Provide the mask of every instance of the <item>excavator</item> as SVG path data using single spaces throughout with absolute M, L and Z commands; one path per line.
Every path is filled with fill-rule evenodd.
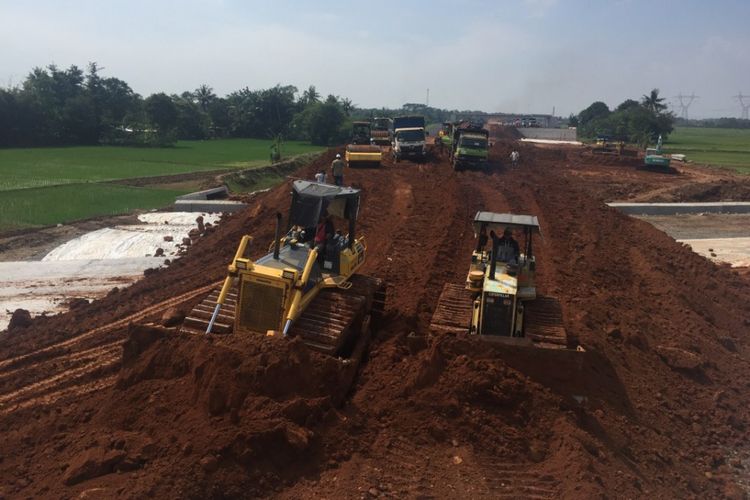
M 485 340 L 528 347 L 539 347 L 549 349 L 578 349 L 577 339 L 567 334 L 562 322 L 562 308 L 556 299 L 538 294 L 535 280 L 537 263 L 533 251 L 533 235 L 541 235 L 537 216 L 479 211 L 475 216 L 473 225 L 478 241 L 471 257 L 471 261 L 465 284 L 445 284 L 431 322 L 431 331 L 455 333 L 466 332 Z M 510 246 L 502 244 L 498 234 L 512 235 L 514 232 L 522 236 L 522 245 L 518 245 L 518 253 Z M 490 242 L 489 249 L 484 247 Z
M 362 165 L 372 165 L 379 166 L 382 160 L 382 151 L 380 146 L 371 143 L 371 124 L 367 121 L 356 121 L 352 123 L 352 138 L 350 144 L 346 145 L 345 156 L 347 166 L 352 167 Z
M 666 173 L 677 173 L 676 169 L 670 166 L 671 160 L 670 155 L 664 154 L 662 150 L 663 144 L 662 137 L 660 134 L 655 148 L 647 148 L 644 157 L 644 163 L 638 167 L 639 170 L 643 170 Z
M 383 281 L 356 273 L 365 262 L 366 242 L 364 236 L 354 237 L 361 193 L 356 189 L 300 180 L 293 182 L 291 209 L 286 224 L 287 231 L 282 231 L 282 215 L 277 213 L 275 236 L 267 254 L 254 261 L 244 255 L 253 238 L 248 235 L 243 236 L 221 288 L 213 291 L 198 304 L 185 319 L 181 330 L 191 333 L 248 335 L 258 334 L 298 337 L 311 349 L 340 358 L 349 358 L 362 351 L 369 338 L 369 321 L 382 313 L 385 299 Z M 332 227 L 334 219 L 347 222 L 348 234 Z M 326 232 L 326 243 L 313 245 L 318 229 Z

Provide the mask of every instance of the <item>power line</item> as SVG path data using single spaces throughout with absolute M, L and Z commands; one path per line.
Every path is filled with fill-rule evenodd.
M 742 119 L 749 119 L 750 102 L 745 103 L 745 99 L 750 100 L 750 96 L 744 95 L 740 91 L 737 95 L 732 97 L 739 102 L 742 109 Z
M 673 98 L 678 99 L 680 108 L 680 117 L 686 120 L 688 119 L 688 110 L 690 106 L 694 101 L 694 100 L 699 98 L 699 96 L 696 96 L 693 91 L 690 96 L 679 94 Z

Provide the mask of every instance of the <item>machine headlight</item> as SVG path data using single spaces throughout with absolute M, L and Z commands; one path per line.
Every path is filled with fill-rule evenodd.
M 286 279 L 293 280 L 295 276 L 295 272 L 291 270 L 284 270 L 282 273 L 282 278 Z
M 247 269 L 247 261 L 244 261 L 238 260 L 236 264 L 236 267 L 239 269 Z

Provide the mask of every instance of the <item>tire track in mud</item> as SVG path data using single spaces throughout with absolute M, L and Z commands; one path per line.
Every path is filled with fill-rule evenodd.
M 126 326 L 131 322 L 137 321 L 162 311 L 170 307 L 192 299 L 211 290 L 215 287 L 221 284 L 221 282 L 216 282 L 209 285 L 190 291 L 179 296 L 171 298 L 148 307 L 138 312 L 107 324 L 68 338 L 58 343 L 25 354 L 0 361 L 0 369 L 13 365 L 17 365 L 26 360 L 35 360 L 42 355 L 53 352 L 57 350 L 81 343 L 85 340 L 110 331 Z
M 447 163 L 442 162 L 418 164 L 404 161 L 392 169 L 393 185 L 391 196 L 393 213 L 397 214 L 391 221 L 391 236 L 385 259 L 378 267 L 388 286 L 388 294 L 400 307 L 392 312 L 408 317 L 416 317 L 421 325 L 428 324 L 430 315 L 439 294 L 439 290 L 432 290 L 434 283 L 441 282 L 453 272 L 453 261 L 464 237 L 467 219 L 463 199 L 469 195 L 463 185 L 454 178 L 446 182 Z M 435 197 L 435 191 L 440 191 L 443 196 Z
M 123 329 L 130 323 L 142 320 L 209 292 L 221 283 L 217 282 L 155 304 L 136 313 L 38 350 L 0 362 L 0 368 L 12 367 L 7 371 L 0 372 L 0 391 L 0 414 L 7 414 L 18 410 L 57 402 L 62 399 L 90 392 L 89 387 L 94 387 L 98 390 L 113 385 L 117 375 L 109 375 L 119 368 L 122 345 L 125 341 L 124 334 L 119 333 L 114 340 L 107 338 L 107 334 Z

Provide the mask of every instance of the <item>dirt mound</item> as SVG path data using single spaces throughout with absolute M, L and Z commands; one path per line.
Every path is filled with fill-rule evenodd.
M 720 181 L 691 184 L 680 186 L 673 190 L 657 194 L 649 201 L 656 202 L 707 202 L 730 201 L 750 201 L 750 181 L 721 179 Z
M 369 244 L 364 273 L 384 279 L 388 285 L 385 317 L 354 386 L 349 391 L 342 362 L 310 352 L 297 342 L 261 336 L 179 337 L 165 329 L 127 325 L 180 318 L 220 281 L 243 233 L 253 235 L 252 257 L 264 254 L 274 232 L 273 214 L 288 210 L 290 182 L 254 197 L 246 212 L 232 216 L 192 246 L 186 256 L 133 286 L 59 316 L 34 319 L 21 335 L 7 335 L 0 345 L 0 457 L 0 496 L 195 497 L 358 497 L 363 496 L 496 498 L 501 497 L 577 498 L 598 496 L 659 497 L 741 498 L 750 457 L 750 420 L 746 407 L 750 322 L 750 281 L 730 269 L 709 262 L 646 223 L 626 217 L 603 204 L 610 197 L 668 190 L 713 175 L 690 170 L 676 177 L 597 163 L 571 148 L 541 148 L 499 139 L 491 152 L 492 172 L 453 172 L 444 156 L 420 164 L 385 161 L 381 168 L 346 170 L 345 182 L 364 190 L 359 225 Z M 544 237 L 536 249 L 538 290 L 561 301 L 565 327 L 579 338 L 587 352 L 554 354 L 496 347 L 473 338 L 432 334 L 428 325 L 444 282 L 462 283 L 474 241 L 469 221 L 479 209 L 538 215 Z M 293 175 L 306 179 L 331 162 L 334 150 Z M 521 152 L 521 166 L 510 169 L 504 161 L 514 146 Z
M 500 125 L 498 124 L 490 124 L 488 128 L 489 134 L 490 132 L 490 137 L 496 140 L 509 140 L 514 141 L 522 138 L 523 137 L 516 127 Z

